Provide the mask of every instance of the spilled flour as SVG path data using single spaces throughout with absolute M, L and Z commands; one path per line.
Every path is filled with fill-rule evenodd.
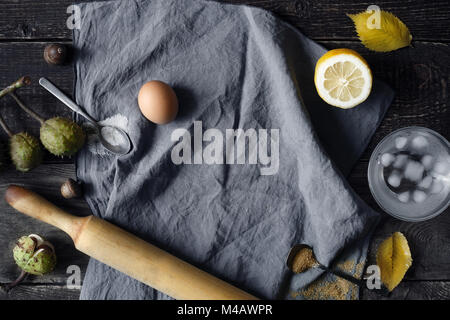
M 96 155 L 104 156 L 111 155 L 111 153 L 103 147 L 97 135 L 91 125 L 87 123 L 83 126 L 87 134 L 87 142 L 88 150 L 92 153 Z M 128 124 L 128 118 L 121 114 L 116 114 L 104 120 L 99 122 L 100 125 L 111 126 L 119 128 L 127 132 Z M 116 131 L 107 128 L 102 130 L 102 131 L 106 140 L 113 145 L 120 144 L 123 138 L 119 135 L 114 132 Z M 107 129 L 107 132 L 103 132 Z

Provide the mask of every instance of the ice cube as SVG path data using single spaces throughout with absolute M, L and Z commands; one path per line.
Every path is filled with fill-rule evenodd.
M 393 154 L 389 153 L 384 153 L 381 157 L 381 162 L 382 166 L 387 167 L 391 165 L 394 161 L 395 160 L 395 156 Z
M 415 190 L 413 193 L 413 198 L 415 202 L 420 203 L 426 200 L 427 196 L 428 195 L 424 192 L 420 190 Z
M 431 189 L 431 193 L 436 194 L 440 193 L 443 190 L 444 186 L 444 185 L 441 180 L 435 179 L 432 184 Z
M 399 169 L 403 168 L 407 162 L 409 157 L 405 154 L 401 154 L 397 155 L 393 165 L 395 167 L 393 168 Z
M 418 187 L 425 189 L 428 189 L 431 185 L 433 181 L 433 178 L 430 176 L 426 176 L 418 185 Z
M 390 185 L 395 188 L 399 187 L 401 182 L 402 178 L 401 174 L 397 171 L 393 171 L 389 177 L 388 176 L 388 181 L 389 185 Z
M 405 178 L 411 181 L 416 182 L 420 181 L 422 179 L 424 171 L 424 167 L 421 163 L 416 161 L 411 160 L 407 162 L 406 167 L 404 172 Z
M 408 191 L 404 192 L 403 192 L 398 195 L 399 202 L 400 201 L 404 203 L 407 203 L 409 200 L 410 196 L 410 192 Z
M 424 166 L 426 170 L 430 170 L 432 167 L 434 160 L 434 158 L 430 155 L 424 155 L 421 160 L 421 161 Z
M 429 144 L 429 143 L 426 137 L 422 136 L 423 135 L 419 135 L 415 137 L 414 137 L 411 143 L 413 147 L 413 148 L 418 149 L 422 149 L 428 146 Z
M 408 141 L 406 137 L 400 136 L 395 139 L 395 145 L 397 149 L 402 149 L 406 147 L 407 143 L 407 141 Z
M 435 164 L 434 169 L 435 172 L 441 175 L 446 175 L 450 170 L 450 165 L 448 162 L 442 161 L 440 161 Z

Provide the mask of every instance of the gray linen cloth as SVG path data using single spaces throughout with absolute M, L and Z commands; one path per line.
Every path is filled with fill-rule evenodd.
M 99 121 L 120 113 L 129 119 L 127 130 L 135 148 L 126 156 L 98 156 L 85 148 L 77 157 L 77 175 L 86 185 L 86 199 L 94 214 L 127 230 L 189 262 L 261 298 L 286 298 L 285 281 L 292 281 L 285 265 L 286 256 L 293 244 L 306 243 L 313 246 L 318 259 L 327 266 L 346 247 L 369 233 L 378 220 L 378 214 L 361 201 L 348 185 L 342 173 L 347 174 L 364 149 L 392 100 L 393 92 L 384 84 L 375 80 L 372 94 L 366 102 L 352 110 L 342 110 L 326 105 L 317 95 L 313 81 L 315 62 L 326 50 L 268 12 L 257 8 L 194 0 L 135 0 L 81 3 L 81 28 L 74 31 L 73 43 L 77 53 L 75 94 L 77 102 Z M 275 174 L 263 175 L 267 162 L 236 164 L 175 164 L 171 159 L 172 150 L 178 143 L 170 138 L 177 128 L 185 128 L 193 135 L 194 121 L 202 121 L 203 131 L 214 128 L 225 134 L 227 129 L 267 129 L 267 143 L 277 140 L 271 130 L 279 130 L 279 166 Z M 165 295 L 91 258 L 83 284 L 81 299 L 169 299 Z M 172 123 L 158 126 L 147 121 L 138 110 L 137 97 L 141 84 L 154 79 L 165 81 L 174 88 L 180 103 L 179 116 Z M 293 277 L 296 284 L 310 282 L 318 274 L 307 273 Z M 277 145 L 271 145 L 270 150 L 273 156 Z M 357 253 L 364 258 L 365 249 Z M 261 134 L 258 141 L 265 142 Z

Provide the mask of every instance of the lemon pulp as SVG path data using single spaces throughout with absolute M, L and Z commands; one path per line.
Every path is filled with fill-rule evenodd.
M 362 92 L 362 88 L 365 83 L 362 73 L 352 62 L 347 61 L 345 62 L 338 62 L 326 69 L 325 76 L 324 87 L 329 91 L 329 95 L 334 98 L 343 101 L 350 101 L 351 98 L 357 98 Z
M 370 93 L 372 86 L 372 76 L 371 71 L 366 61 L 357 53 L 350 49 L 334 49 L 323 55 L 316 64 L 315 75 L 315 83 L 318 94 L 327 103 L 334 106 L 346 109 L 354 107 L 366 100 Z

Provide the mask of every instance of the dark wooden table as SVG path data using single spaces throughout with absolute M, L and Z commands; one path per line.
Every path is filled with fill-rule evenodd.
M 418 1 L 405 0 L 368 2 L 355 0 L 334 1 L 326 0 L 235 0 L 227 2 L 249 4 L 270 10 L 328 48 L 346 47 L 355 49 L 368 60 L 376 77 L 388 82 L 396 92 L 396 99 L 366 151 L 354 169 L 349 179 L 356 192 L 373 207 L 380 211 L 370 194 L 366 174 L 369 156 L 377 143 L 391 131 L 405 126 L 416 125 L 428 127 L 450 139 L 450 108 L 449 104 L 450 60 L 450 8 L 448 0 Z M 41 115 L 48 118 L 56 115 L 71 116 L 69 111 L 37 85 L 37 79 L 42 76 L 48 77 L 68 93 L 72 91 L 73 78 L 71 66 L 53 67 L 47 65 L 42 58 L 44 46 L 49 42 L 71 43 L 71 31 L 66 27 L 67 9 L 73 0 L 52 1 L 48 0 L 2 0 L 0 14 L 0 87 L 4 87 L 23 75 L 30 75 L 34 82 L 31 86 L 20 90 L 20 96 Z M 396 220 L 385 215 L 385 222 L 378 228 L 371 247 L 375 249 L 382 239 L 395 231 L 402 231 L 409 240 L 414 260 L 413 266 L 407 274 L 406 279 L 391 295 L 391 299 L 450 299 L 450 209 L 438 217 L 423 223 L 407 223 Z M 11 250 L 16 238 L 31 233 L 45 234 L 56 246 L 59 262 L 54 273 L 43 277 L 32 277 L 8 295 L 0 294 L 0 299 L 78 299 L 80 290 L 66 288 L 67 270 L 68 265 L 78 265 L 84 273 L 88 258 L 74 249 L 68 236 L 55 229 L 17 213 L 0 199 L 0 283 L 7 283 L 16 277 L 19 272 L 12 259 Z M 393 12 L 405 22 L 414 37 L 413 48 L 408 48 L 385 54 L 371 52 L 364 48 L 357 39 L 351 21 L 344 14 L 364 11 L 370 4 L 377 4 L 383 9 Z M 76 175 L 72 159 L 61 159 L 47 155 L 44 164 L 30 173 L 22 174 L 10 167 L 0 173 L 0 193 L 1 199 L 7 186 L 12 183 L 23 185 L 37 191 L 75 214 L 86 215 L 90 211 L 83 200 L 64 200 L 59 193 L 60 184 L 67 178 Z M 37 135 L 39 124 L 21 111 L 9 96 L 0 100 L 0 112 L 14 131 L 27 130 Z M 363 291 L 361 299 L 379 298 L 368 291 Z M 6 136 L 2 131 L 0 140 L 7 141 Z M 372 248 L 369 260 L 374 261 Z

